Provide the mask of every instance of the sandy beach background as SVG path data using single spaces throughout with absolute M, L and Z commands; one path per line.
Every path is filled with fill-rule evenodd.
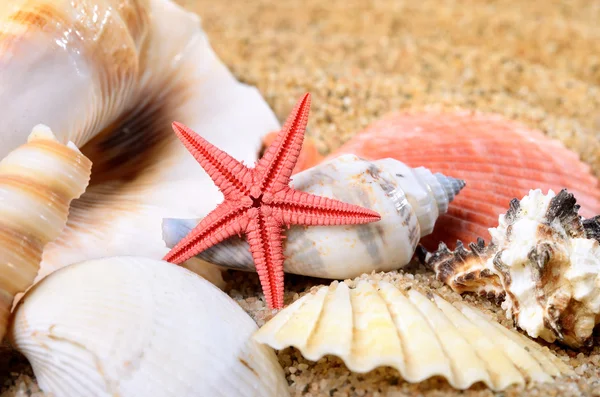
M 338 146 L 372 122 L 391 111 L 412 108 L 464 108 L 497 113 L 519 121 L 559 139 L 578 153 L 599 175 L 600 165 L 600 1 L 541 1 L 511 0 L 483 1 L 319 0 L 251 1 L 179 0 L 180 4 L 199 14 L 214 49 L 239 80 L 257 87 L 282 121 L 299 96 L 308 90 L 314 95 L 307 134 L 315 139 L 323 155 Z M 575 368 L 581 379 L 562 379 L 553 383 L 512 389 L 495 394 L 479 384 L 464 393 L 452 389 L 444 380 L 434 379 L 418 384 L 405 383 L 396 371 L 384 368 L 365 374 L 352 374 L 338 359 L 327 357 L 316 363 L 306 361 L 294 348 L 279 352 L 279 358 L 295 396 L 500 396 L 600 396 L 600 346 L 585 352 L 568 351 L 552 346 L 556 353 Z M 4 350 L 0 355 L 0 375 L 4 384 L 1 396 L 42 396 L 24 359 Z M 257 276 L 230 274 L 229 293 L 261 325 L 273 314 L 264 307 Z M 463 299 L 484 310 L 506 325 L 510 325 L 498 308 L 486 301 L 454 294 L 418 267 L 409 282 L 425 290 L 432 290 L 451 301 Z M 330 282 L 286 275 L 286 305 L 311 286 Z M 401 276 L 391 274 L 384 277 L 394 279 Z

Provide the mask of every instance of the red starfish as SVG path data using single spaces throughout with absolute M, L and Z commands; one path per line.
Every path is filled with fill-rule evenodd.
M 327 225 L 358 224 L 376 221 L 381 218 L 377 212 L 357 206 L 295 190 L 289 186 L 289 181 L 301 149 L 310 106 L 310 94 L 306 93 L 296 105 L 276 138 L 253 168 L 249 168 L 214 146 L 182 124 L 174 122 L 173 128 L 179 138 L 216 184 L 224 196 L 224 201 L 206 217 L 164 257 L 165 261 L 179 264 L 234 235 L 246 235 L 265 296 L 269 307 L 279 309 L 283 307 L 283 237 L 281 233 L 283 225 Z

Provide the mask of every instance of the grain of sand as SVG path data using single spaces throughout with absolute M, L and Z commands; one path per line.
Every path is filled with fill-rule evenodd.
M 218 54 L 240 80 L 258 87 L 279 118 L 283 119 L 301 94 L 309 90 L 314 95 L 307 135 L 314 137 L 323 155 L 338 146 L 373 121 L 392 110 L 434 108 L 450 109 L 463 108 L 499 113 L 527 124 L 561 140 L 600 173 L 600 24 L 600 2 L 579 0 L 532 2 L 524 0 L 450 1 L 421 0 L 416 2 L 405 0 L 321 0 L 249 1 L 179 0 L 185 7 L 199 13 L 212 44 Z M 558 356 L 574 367 L 578 377 L 560 379 L 553 383 L 513 387 L 502 393 L 494 393 L 479 384 L 464 392 L 454 390 L 443 380 L 437 378 L 416 384 L 405 383 L 394 369 L 382 368 L 363 374 L 352 373 L 335 357 L 327 357 L 315 363 L 306 360 L 293 348 L 277 353 L 294 396 L 493 396 L 600 396 L 600 337 L 596 336 L 594 349 L 577 352 L 550 346 Z M 257 277 L 233 272 L 227 275 L 229 294 L 261 325 L 274 314 L 266 308 Z M 24 359 L 13 352 L 2 351 L 0 366 L 4 384 L 2 396 L 42 396 Z M 488 301 L 470 296 L 459 296 L 437 281 L 424 269 L 417 266 L 410 269 L 414 282 L 452 301 L 464 300 L 485 311 L 507 327 L 513 328 L 499 308 Z M 286 282 L 286 304 L 291 303 L 313 286 L 330 282 L 289 275 Z M 382 277 L 397 281 L 399 276 L 393 272 Z

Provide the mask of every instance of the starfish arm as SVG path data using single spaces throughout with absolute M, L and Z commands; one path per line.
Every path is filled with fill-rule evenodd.
M 279 309 L 283 308 L 284 283 L 284 276 L 283 265 L 284 261 L 281 225 L 274 218 L 264 214 L 263 208 L 257 211 L 257 216 L 250 221 L 246 230 L 247 240 L 250 246 L 250 251 L 253 257 L 267 304 L 271 308 Z
M 299 100 L 272 144 L 267 149 L 262 157 L 257 163 L 256 168 L 258 185 L 262 191 L 274 193 L 288 186 L 290 178 L 301 151 L 305 129 L 307 124 L 310 105 L 310 95 L 308 92 Z
M 368 223 L 380 220 L 381 216 L 375 211 L 355 205 L 293 189 L 288 187 L 288 188 L 276 195 L 268 205 L 272 210 L 273 216 L 285 225 L 298 224 L 296 225 L 319 226 L 353 224 L 361 224 Z
M 236 196 L 248 194 L 250 185 L 252 184 L 252 173 L 250 169 L 237 160 L 210 143 L 186 126 L 175 121 L 172 125 L 175 132 L 184 145 L 199 163 L 222 192 L 226 199 Z
M 242 208 L 230 205 L 228 202 L 224 202 L 211 212 L 189 233 L 172 248 L 162 260 L 176 264 L 180 264 L 193 257 L 205 250 L 219 243 L 232 236 L 241 234 L 247 224 L 247 218 L 248 208 Z

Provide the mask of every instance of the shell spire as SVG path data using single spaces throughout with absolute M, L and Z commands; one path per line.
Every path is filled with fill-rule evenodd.
M 438 172 L 434 174 L 434 175 L 438 181 L 442 186 L 447 197 L 449 202 L 452 202 L 458 193 L 466 186 L 466 182 L 464 180 L 456 178 L 446 176 Z M 441 206 L 439 211 L 442 212 Z M 447 209 L 443 211 L 444 213 Z
M 413 172 L 420 178 L 421 182 L 425 184 L 427 189 L 433 196 L 437 209 L 429 212 L 424 216 L 419 218 L 421 229 L 421 237 L 428 235 L 433 231 L 433 228 L 438 217 L 448 212 L 449 205 L 460 191 L 466 186 L 466 182 L 463 180 L 447 176 L 438 172 L 434 174 L 428 169 L 424 167 L 413 168 Z

